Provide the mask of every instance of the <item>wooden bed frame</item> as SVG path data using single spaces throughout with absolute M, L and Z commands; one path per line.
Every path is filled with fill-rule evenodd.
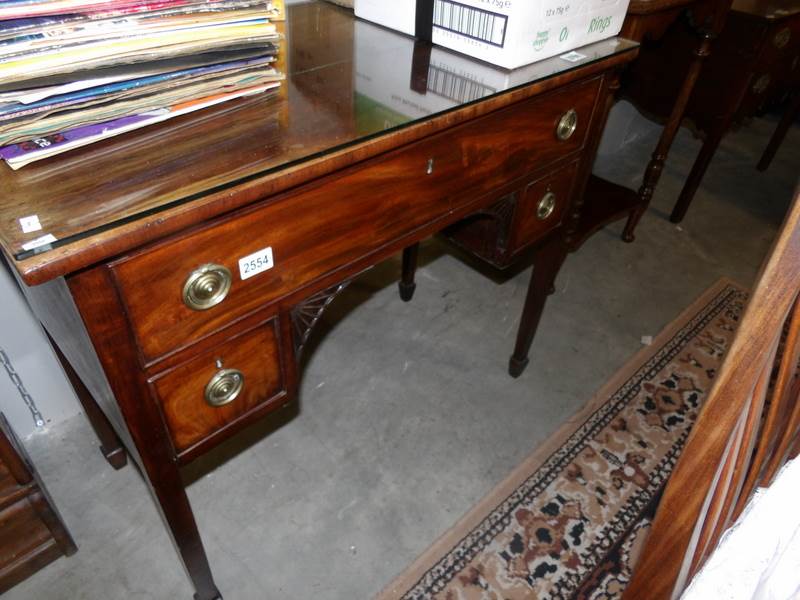
M 798 372 L 800 353 L 800 198 L 798 193 L 771 252 L 763 265 L 736 336 L 660 502 L 647 543 L 624 598 L 653 600 L 678 597 L 715 548 L 722 534 L 738 517 L 756 488 L 769 485 L 781 466 L 800 452 L 800 379 Z

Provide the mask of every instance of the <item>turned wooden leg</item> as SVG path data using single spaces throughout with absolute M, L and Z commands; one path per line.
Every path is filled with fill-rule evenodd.
M 800 91 L 797 91 L 794 95 L 782 117 L 762 156 L 757 165 L 758 170 L 763 171 L 767 169 L 771 163 L 778 149 L 781 145 L 790 127 L 800 113 Z
M 705 60 L 710 53 L 710 49 L 714 33 L 704 31 L 701 35 L 701 42 L 695 53 L 695 57 L 691 63 L 670 115 L 660 137 L 659 141 L 645 172 L 642 183 L 638 192 L 639 201 L 630 214 L 622 235 L 622 240 L 629 243 L 635 240 L 634 231 L 644 213 L 647 209 L 654 193 L 655 188 L 660 178 L 667 156 L 681 123 L 689 100 Z
M 723 123 L 717 124 L 713 131 L 709 133 L 696 159 L 669 218 L 672 223 L 680 223 L 686 214 L 697 190 L 728 126 L 729 119 Z
M 528 354 L 540 320 L 547 297 L 552 289 L 555 278 L 567 255 L 567 245 L 560 235 L 556 235 L 546 242 L 535 255 L 533 271 L 529 285 L 518 332 L 514 351 L 509 362 L 509 374 L 515 378 L 520 376 L 528 364 Z
M 415 276 L 418 258 L 419 244 L 416 243 L 403 250 L 402 257 L 402 275 L 401 280 L 398 285 L 401 299 L 406 302 L 411 300 L 416 289 Z
M 100 450 L 107 461 L 114 469 L 119 470 L 127 464 L 127 455 L 122 443 L 108 420 L 89 391 L 85 386 L 50 335 L 46 333 L 51 345 L 75 393 L 78 398 L 91 425 L 101 444 Z

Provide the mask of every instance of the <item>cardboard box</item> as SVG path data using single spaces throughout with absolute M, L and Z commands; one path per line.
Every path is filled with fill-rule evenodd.
M 512 69 L 567 52 L 575 48 L 617 35 L 621 28 L 630 0 L 457 0 L 355 0 L 354 9 L 357 16 L 410 35 L 425 37 L 429 34 L 432 42 L 508 69 Z M 430 15 L 425 18 L 417 12 L 421 10 L 432 10 L 432 27 L 427 32 Z M 424 30 L 419 32 L 421 22 Z
M 428 54 L 415 52 L 417 43 L 414 39 L 364 21 L 356 21 L 354 33 L 355 57 L 355 88 L 357 129 L 361 135 L 368 135 L 424 118 L 539 79 L 559 74 L 570 68 L 593 61 L 631 43 L 615 38 L 594 43 L 559 57 L 554 57 L 511 71 L 485 63 L 448 49 L 433 47 Z M 387 61 L 395 66 L 391 69 L 386 68 Z

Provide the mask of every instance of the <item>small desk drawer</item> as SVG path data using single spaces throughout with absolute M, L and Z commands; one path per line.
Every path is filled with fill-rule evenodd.
M 179 455 L 218 432 L 244 418 L 254 411 L 276 408 L 287 401 L 282 361 L 285 360 L 280 348 L 277 318 L 273 318 L 254 329 L 234 337 L 208 352 L 193 358 L 173 369 L 151 379 L 151 385 L 157 397 L 176 450 Z
M 506 194 L 491 205 L 445 229 L 442 233 L 447 238 L 468 252 L 499 269 L 509 268 L 523 251 L 542 240 L 554 230 L 567 222 L 574 199 L 574 184 L 581 161 L 574 161 L 558 169 L 520 181 L 518 188 Z
M 785 19 L 771 25 L 767 33 L 763 52 L 759 58 L 759 65 L 769 65 L 793 56 L 797 54 L 800 49 L 800 14 L 791 18 Z
M 567 210 L 572 203 L 572 188 L 577 173 L 578 163 L 573 163 L 559 171 L 528 184 L 521 195 L 513 221 L 513 238 L 510 244 L 510 249 L 513 254 L 538 241 L 546 234 L 562 224 Z
M 273 302 L 335 270 L 348 265 L 425 226 L 448 224 L 447 218 L 455 208 L 483 196 L 507 182 L 523 176 L 551 162 L 580 151 L 585 142 L 601 80 L 594 78 L 517 104 L 351 168 L 341 176 L 324 179 L 264 203 L 232 218 L 226 218 L 111 265 L 146 364 L 151 363 L 169 352 L 184 347 L 268 303 Z M 268 267 L 252 277 L 240 272 L 239 260 L 252 254 Z M 213 298 L 202 311 L 187 306 L 185 289 L 192 284 L 204 299 Z

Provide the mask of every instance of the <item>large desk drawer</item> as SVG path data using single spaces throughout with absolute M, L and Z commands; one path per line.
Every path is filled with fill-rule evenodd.
M 357 260 L 427 224 L 445 224 L 453 208 L 483 196 L 500 185 L 583 148 L 600 84 L 598 77 L 517 104 L 354 167 L 337 177 L 325 179 L 257 206 L 232 218 L 228 217 L 111 265 L 144 359 L 148 363 L 209 334 L 252 311 Z M 202 311 L 188 307 L 183 296 L 192 274 L 210 264 L 221 266 L 208 277 L 197 275 L 200 295 L 213 295 L 226 270 L 231 274 L 229 288 L 220 302 Z M 241 271 L 239 260 L 261 251 L 245 269 L 255 267 L 259 274 L 251 277 Z M 272 267 L 262 271 L 267 253 L 270 248 Z M 572 123 L 565 115 L 577 117 Z

